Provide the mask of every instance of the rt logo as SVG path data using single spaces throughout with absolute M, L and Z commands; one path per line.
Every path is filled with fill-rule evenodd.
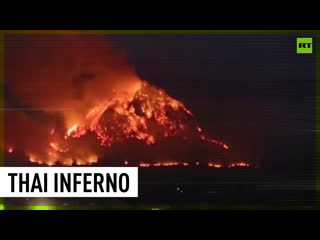
M 312 38 L 297 38 L 297 54 L 311 54 L 312 52 Z

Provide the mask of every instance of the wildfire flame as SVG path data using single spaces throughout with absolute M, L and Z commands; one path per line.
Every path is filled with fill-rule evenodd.
M 90 165 L 98 162 L 98 155 L 92 153 L 80 156 L 70 156 L 70 147 L 68 142 L 94 132 L 102 147 L 110 147 L 115 143 L 122 142 L 128 139 L 135 139 L 141 141 L 150 146 L 156 144 L 158 140 L 164 139 L 173 136 L 183 136 L 185 139 L 189 137 L 198 136 L 201 140 L 215 144 L 225 149 L 230 149 L 226 144 L 207 137 L 202 133 L 202 129 L 198 126 L 192 114 L 181 102 L 174 99 L 163 91 L 156 88 L 145 82 L 144 81 L 131 97 L 116 97 L 110 100 L 105 100 L 88 109 L 82 124 L 75 123 L 65 132 L 62 138 L 54 127 L 48 130 L 51 139 L 46 157 L 40 157 L 33 153 L 28 153 L 30 162 L 52 166 L 58 163 L 65 165 Z M 159 166 L 188 166 L 190 163 L 167 162 L 150 164 L 146 163 L 140 163 L 140 167 Z M 125 165 L 129 164 L 126 160 Z M 219 165 L 213 165 L 215 168 Z M 7 151 L 12 153 L 12 150 Z
M 197 123 L 191 111 L 181 102 L 168 95 L 164 90 L 155 87 L 139 78 L 132 67 L 128 65 L 122 57 L 105 49 L 94 49 L 87 47 L 97 45 L 83 41 L 69 36 L 61 37 L 56 41 L 55 37 L 47 36 L 42 36 L 35 40 L 31 38 L 30 43 L 43 46 L 38 48 L 33 48 L 28 45 L 23 46 L 23 41 L 10 41 L 5 45 L 10 45 L 10 49 L 33 49 L 32 54 L 8 54 L 6 61 L 6 78 L 12 83 L 14 91 L 20 101 L 34 109 L 45 109 L 41 111 L 50 121 L 42 122 L 44 118 L 39 119 L 31 114 L 19 111 L 19 121 L 25 123 L 22 127 L 18 121 L 13 124 L 10 117 L 8 128 L 16 130 L 17 126 L 26 132 L 27 140 L 16 140 L 8 129 L 8 153 L 13 153 L 13 149 L 22 149 L 28 157 L 30 162 L 52 166 L 58 164 L 70 166 L 75 165 L 87 165 L 96 164 L 101 156 L 101 150 L 132 139 L 144 143 L 150 148 L 163 140 L 173 137 L 178 137 L 184 140 L 195 139 L 217 146 L 224 150 L 229 150 L 229 146 L 218 140 L 207 137 Z M 153 163 L 140 162 L 139 166 L 143 167 L 156 166 L 189 166 L 190 162 L 162 161 Z M 46 51 L 53 56 L 48 64 L 41 68 Z M 84 139 L 93 137 L 98 144 L 91 147 Z M 70 44 L 70 42 L 74 43 L 67 48 L 61 48 L 60 43 Z M 44 80 L 49 87 L 44 89 L 43 84 Z M 15 59 L 21 55 L 24 59 Z M 24 87 L 28 83 L 33 87 Z M 37 142 L 39 146 L 35 146 L 33 142 Z M 14 114 L 12 119 L 18 119 Z M 60 121 L 55 121 L 57 115 Z M 127 159 L 124 164 L 129 165 Z M 13 70 L 10 66 L 16 66 Z M 212 167 L 218 167 L 217 163 Z M 57 109 L 52 113 L 52 109 Z
M 11 153 L 9 154 L 13 153 L 14 149 L 11 147 L 9 147 L 7 151 L 9 152 L 7 153 Z

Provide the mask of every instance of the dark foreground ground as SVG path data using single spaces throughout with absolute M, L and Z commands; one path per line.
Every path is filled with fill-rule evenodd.
M 5 206 L 34 206 L 38 205 L 47 206 L 79 206 L 134 207 L 194 207 L 229 206 L 312 206 L 315 202 L 315 174 L 311 171 L 278 171 L 262 169 L 222 169 L 200 168 L 139 168 L 139 198 L 118 199 L 96 198 L 50 198 L 46 199 L 40 198 L 5 198 Z

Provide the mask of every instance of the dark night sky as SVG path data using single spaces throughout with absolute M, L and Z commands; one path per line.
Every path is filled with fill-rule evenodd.
M 121 51 L 125 49 L 130 63 L 135 66 L 136 70 L 140 77 L 155 85 L 164 89 L 172 96 L 183 101 L 188 108 L 194 113 L 204 131 L 210 135 L 226 142 L 231 146 L 234 159 L 254 161 L 259 159 L 263 167 L 306 168 L 314 168 L 315 124 L 315 85 L 316 75 L 315 54 L 308 54 L 300 55 L 296 54 L 296 35 L 111 35 L 105 37 L 111 39 Z

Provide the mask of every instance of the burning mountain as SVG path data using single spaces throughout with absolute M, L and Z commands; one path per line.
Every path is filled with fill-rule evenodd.
M 99 35 L 15 35 L 10 35 L 5 40 L 5 79 L 6 87 L 5 138 L 6 152 L 12 155 L 16 152 L 24 153 L 31 162 L 49 165 L 86 165 L 102 163 L 108 164 L 109 159 L 115 159 L 126 165 L 133 162 L 145 167 L 152 165 L 159 166 L 189 165 L 190 161 L 185 160 L 188 156 L 187 148 L 194 146 L 207 145 L 224 151 L 230 149 L 226 144 L 208 137 L 203 134 L 192 113 L 179 101 L 171 97 L 164 91 L 153 86 L 139 78 L 133 68 L 125 60 L 125 55 L 114 52 L 114 46 L 106 39 Z M 122 157 L 115 157 L 110 155 L 116 148 L 122 153 Z M 208 166 L 215 166 L 211 161 Z M 208 153 L 207 149 L 204 154 Z

